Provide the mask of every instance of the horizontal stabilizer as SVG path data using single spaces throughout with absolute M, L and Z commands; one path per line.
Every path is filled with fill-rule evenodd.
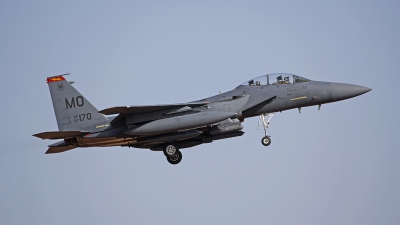
M 45 154 L 49 154 L 58 153 L 64 152 L 75 148 L 77 147 L 69 145 L 68 146 L 52 147 L 51 147 L 47 150 Z
M 82 136 L 90 133 L 91 132 L 79 131 L 51 131 L 49 132 L 44 132 L 32 135 L 34 136 L 43 139 L 63 139 L 75 137 L 80 136 Z
M 99 111 L 101 113 L 107 115 L 119 114 L 128 115 L 146 113 L 154 112 L 164 110 L 188 106 L 191 107 L 197 107 L 201 106 L 206 105 L 209 103 L 207 102 L 201 102 L 199 103 L 186 103 L 180 104 L 160 105 L 139 106 L 127 106 L 113 107 L 109 108 Z

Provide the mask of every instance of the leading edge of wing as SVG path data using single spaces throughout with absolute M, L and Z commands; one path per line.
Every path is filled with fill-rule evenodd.
M 203 106 L 208 104 L 208 102 L 200 102 L 198 103 L 183 103 L 179 104 L 159 105 L 135 106 L 122 106 L 112 107 L 98 111 L 101 113 L 107 115 L 119 114 L 128 115 L 146 113 L 154 112 L 158 111 L 171 109 L 175 108 L 188 106 L 191 107 L 196 107 Z

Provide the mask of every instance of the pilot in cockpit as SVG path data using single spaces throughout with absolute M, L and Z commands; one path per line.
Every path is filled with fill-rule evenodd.
M 290 84 L 289 76 L 285 76 L 284 78 L 284 82 L 282 83 L 286 84 Z
M 249 86 L 254 86 L 254 80 L 251 80 L 248 82 Z
M 282 84 L 283 82 L 282 77 L 280 74 L 277 78 L 277 82 L 278 84 Z
M 256 81 L 256 86 L 261 86 L 261 82 L 260 81 Z

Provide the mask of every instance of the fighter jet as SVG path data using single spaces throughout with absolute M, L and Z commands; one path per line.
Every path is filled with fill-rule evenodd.
M 230 91 L 207 98 L 187 103 L 156 105 L 117 106 L 98 111 L 85 97 L 72 86 L 73 82 L 69 82 L 64 78 L 66 74 L 49 77 L 47 79 L 58 127 L 58 131 L 44 132 L 32 135 L 44 139 L 61 139 L 63 140 L 50 145 L 45 154 L 60 153 L 80 147 L 104 147 L 117 146 L 147 149 L 163 152 L 168 162 L 172 164 L 178 164 L 182 159 L 182 154 L 180 150 L 223 139 L 238 137 L 244 135 L 242 122 L 247 118 L 256 116 L 260 117 L 259 124 L 263 126 L 265 134 L 261 141 L 262 145 L 267 146 L 271 145 L 271 136 L 267 133 L 273 113 L 297 108 L 301 112 L 301 107 L 318 106 L 318 111 L 321 105 L 354 97 L 369 92 L 370 88 L 350 84 L 314 81 L 297 75 L 282 73 L 276 73 L 260 76 L 245 82 Z

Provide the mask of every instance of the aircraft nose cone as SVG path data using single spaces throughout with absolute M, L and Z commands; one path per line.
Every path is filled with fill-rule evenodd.
M 338 83 L 331 83 L 332 96 L 333 100 L 334 101 L 338 101 L 350 98 L 355 97 L 359 95 L 363 94 L 372 90 L 372 89 L 365 87 L 357 85 L 348 84 Z

